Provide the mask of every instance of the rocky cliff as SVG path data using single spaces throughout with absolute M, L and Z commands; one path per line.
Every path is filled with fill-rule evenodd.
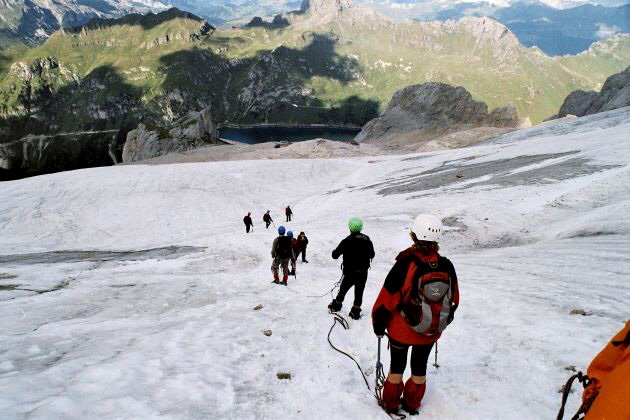
M 353 4 L 351 0 L 303 0 L 301 5 L 300 12 L 305 13 L 321 15 L 329 15 L 327 14 L 337 15 L 341 13 L 346 9 L 352 8 Z
M 62 171 L 99 166 L 108 166 L 118 163 L 117 152 L 117 140 L 118 130 L 99 132 L 85 132 L 50 135 L 29 135 L 21 139 L 8 143 L 0 143 L 0 180 L 6 180 Z
M 592 114 L 611 110 L 627 106 L 630 106 L 630 66 L 623 71 L 609 77 L 604 83 L 600 92 L 578 90 L 571 93 L 567 96 L 559 110 L 558 114 L 551 117 L 548 120 L 564 117 L 568 115 L 574 115 L 579 117 Z
M 192 112 L 168 127 L 149 128 L 143 124 L 139 124 L 138 128 L 129 132 L 123 149 L 122 158 L 124 163 L 138 161 L 152 158 L 172 152 L 182 152 L 209 144 L 218 144 L 216 124 L 212 121 L 211 112 L 207 109 L 200 112 Z
M 519 121 L 514 105 L 510 104 L 504 107 L 495 109 L 489 113 L 486 103 L 473 100 L 471 94 L 462 87 L 455 87 L 442 83 L 432 82 L 409 86 L 395 93 L 387 107 L 379 117 L 367 123 L 355 139 L 358 142 L 370 142 L 384 144 L 390 142 L 419 143 L 456 131 L 466 130 L 479 127 L 518 127 Z

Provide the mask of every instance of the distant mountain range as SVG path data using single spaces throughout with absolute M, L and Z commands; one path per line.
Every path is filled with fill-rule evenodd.
M 414 19 L 420 21 L 456 19 L 467 16 L 489 16 L 507 26 L 525 46 L 537 46 L 549 55 L 575 54 L 587 49 L 592 43 L 619 33 L 630 33 L 630 4 L 612 0 L 608 4 L 624 4 L 618 7 L 606 7 L 586 4 L 571 8 L 559 9 L 550 6 L 568 6 L 576 2 L 551 0 L 545 2 L 505 0 L 497 1 L 445 1 L 439 0 L 419 2 L 402 1 L 358 0 L 373 9 L 394 19 Z M 301 2 L 296 0 L 133 0 L 17 0 L 0 0 L 0 49 L 19 41 L 33 46 L 40 43 L 61 27 L 82 25 L 93 17 L 114 18 L 133 13 L 159 12 L 174 7 L 194 13 L 215 26 L 236 24 L 241 25 L 255 16 L 267 17 L 300 9 Z
M 436 16 L 437 20 L 458 19 L 464 16 L 489 16 L 506 25 L 518 38 L 521 43 L 528 47 L 536 46 L 549 55 L 576 54 L 585 50 L 593 43 L 619 33 L 630 33 L 630 3 L 623 6 L 612 8 L 587 4 L 567 9 L 557 9 L 538 2 L 519 2 L 507 7 L 493 7 L 487 3 L 461 3 L 450 9 L 439 12 Z
M 513 101 L 519 116 L 535 123 L 556 113 L 567 94 L 577 89 L 597 91 L 608 76 L 624 69 L 630 61 L 630 36 L 618 36 L 591 46 L 587 52 L 574 56 L 551 58 L 538 49 L 525 48 L 506 27 L 491 19 L 470 17 L 441 23 L 394 22 L 367 8 L 352 6 L 350 0 L 306 0 L 301 12 L 286 14 L 277 30 L 264 25 L 240 29 L 218 30 L 192 14 L 174 9 L 155 15 L 131 15 L 115 20 L 95 20 L 80 29 L 58 31 L 45 44 L 0 60 L 0 106 L 0 143 L 31 134 L 119 130 L 121 139 L 141 122 L 155 127 L 175 120 L 190 112 L 210 109 L 215 120 L 239 123 L 325 123 L 362 125 L 380 113 L 395 91 L 409 85 L 432 81 L 462 86 L 491 109 Z
M 97 17 L 105 18 L 118 17 L 135 12 L 145 13 L 151 11 L 159 11 L 169 9 L 166 5 L 158 0 L 16 0 L 0 0 L 0 44 L 10 38 L 16 38 L 30 45 L 41 43 L 57 30 L 63 27 L 77 26 L 85 23 L 91 19 Z

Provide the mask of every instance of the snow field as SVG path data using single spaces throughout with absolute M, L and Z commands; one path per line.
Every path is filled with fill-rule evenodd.
M 556 415 L 563 383 L 571 374 L 568 365 L 582 370 L 629 316 L 630 230 L 628 172 L 630 109 L 624 109 L 571 122 L 521 131 L 475 147 L 416 155 L 324 160 L 250 161 L 100 168 L 56 174 L 0 184 L 0 368 L 0 419 L 89 418 L 386 419 L 353 362 L 331 348 L 325 339 L 333 321 L 326 309 L 331 295 L 324 295 L 340 277 L 339 262 L 331 259 L 330 252 L 347 233 L 346 220 L 352 216 L 361 216 L 377 250 L 364 296 L 362 320 L 349 320 L 350 330 L 335 326 L 330 337 L 334 344 L 357 359 L 373 389 L 377 344 L 368 314 L 397 253 L 409 245 L 407 226 L 418 212 L 435 213 L 448 225 L 441 252 L 453 261 L 460 281 L 461 307 L 439 343 L 439 370 L 434 369 L 431 355 L 421 417 L 439 419 L 548 418 Z M 289 288 L 272 284 L 270 248 L 276 229 L 265 230 L 261 216 L 269 208 L 276 224 L 308 235 L 307 264 L 298 262 L 297 278 L 289 277 Z M 63 260 L 63 252 L 37 264 L 5 256 L 66 250 L 137 251 L 164 247 L 181 250 L 170 256 Z M 251 210 L 255 231 L 247 236 L 241 218 Z M 284 223 L 284 206 L 291 205 L 295 221 Z M 340 314 L 346 317 L 352 301 L 352 289 Z M 577 406 L 578 392 L 570 397 L 567 413 Z M 569 315 L 572 309 L 584 309 L 590 316 Z M 291 380 L 278 380 L 277 372 L 290 372 Z M 384 341 L 382 351 L 386 371 L 389 358 Z

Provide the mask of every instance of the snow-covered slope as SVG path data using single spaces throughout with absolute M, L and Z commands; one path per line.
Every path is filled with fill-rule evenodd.
M 407 227 L 415 213 L 431 211 L 444 219 L 449 229 L 441 247 L 454 263 L 460 279 L 461 305 L 456 318 L 439 343 L 439 370 L 431 366 L 421 416 L 426 419 L 494 419 L 553 418 L 559 406 L 559 391 L 572 365 L 582 369 L 630 315 L 628 280 L 630 272 L 630 168 L 630 107 L 573 121 L 515 132 L 492 142 L 464 149 L 404 156 L 318 160 L 245 161 L 97 168 L 0 183 L 0 418 L 75 418 L 386 419 L 353 362 L 332 349 L 325 339 L 333 322 L 325 307 L 341 271 L 329 253 L 346 234 L 346 220 L 353 215 L 361 216 L 378 253 L 370 271 L 363 309 L 367 315 L 397 252 L 409 244 Z M 282 209 L 289 203 L 296 213 L 288 228 L 309 235 L 308 264 L 299 264 L 297 278 L 290 278 L 288 288 L 270 284 L 270 246 L 276 232 L 265 230 L 260 218 L 267 208 L 280 225 Z M 377 344 L 368 315 L 344 329 L 336 326 L 330 340 L 357 359 L 373 388 Z M 256 225 L 254 233 L 246 235 L 241 217 L 252 210 Z M 579 393 L 573 393 L 567 412 L 576 407 Z M 591 316 L 569 315 L 572 309 L 583 309 Z M 291 380 L 278 380 L 277 372 L 290 372 Z M 350 295 L 341 314 L 349 310 Z M 389 359 L 383 347 L 385 366 Z

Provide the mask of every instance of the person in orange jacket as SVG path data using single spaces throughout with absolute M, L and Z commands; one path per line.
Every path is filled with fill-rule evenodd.
M 585 420 L 618 419 L 630 419 L 630 320 L 625 325 L 611 340 L 607 345 L 592 361 L 587 371 L 588 376 L 591 382 L 585 389 L 583 395 L 583 401 L 591 406 L 586 413 Z
M 419 408 L 426 389 L 426 372 L 428 357 L 435 342 L 439 339 L 444 328 L 451 323 L 459 303 L 459 292 L 457 278 L 453 265 L 450 260 L 438 254 L 438 246 L 443 228 L 440 220 L 431 215 L 421 214 L 416 217 L 411 227 L 412 246 L 401 252 L 396 258 L 396 262 L 388 275 L 373 307 L 372 316 L 374 333 L 381 338 L 387 330 L 390 345 L 391 361 L 389 373 L 383 387 L 381 405 L 388 413 L 397 412 L 401 402 L 403 409 L 415 415 Z M 411 376 L 403 385 L 403 376 L 407 363 L 408 350 L 411 346 Z

